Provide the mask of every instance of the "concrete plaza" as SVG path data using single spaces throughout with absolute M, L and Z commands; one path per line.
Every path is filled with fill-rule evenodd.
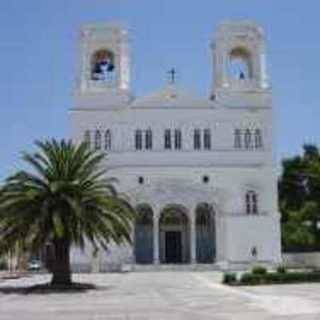
M 198 319 L 233 320 L 274 320 L 281 319 L 300 320 L 320 319 L 320 284 L 309 284 L 230 288 L 220 284 L 221 274 L 216 272 L 139 272 L 122 274 L 74 274 L 74 281 L 90 282 L 99 285 L 101 289 L 79 293 L 31 294 L 26 295 L 15 292 L 7 293 L 0 293 L 0 320 L 7 320 L 54 320 L 96 320 L 100 319 L 115 320 L 152 320 L 192 320 Z M 24 287 L 48 281 L 50 279 L 48 275 L 36 275 L 36 276 L 13 280 L 0 280 L 0 288 Z

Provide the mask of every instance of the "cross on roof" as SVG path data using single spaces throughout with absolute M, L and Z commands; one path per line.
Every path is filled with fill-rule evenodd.
M 168 73 L 170 77 L 170 83 L 173 84 L 176 82 L 176 76 L 177 72 L 176 72 L 175 68 L 172 68 L 172 69 L 168 71 Z

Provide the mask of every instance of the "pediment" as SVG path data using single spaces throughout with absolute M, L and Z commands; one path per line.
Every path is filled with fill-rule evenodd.
M 131 108 L 213 108 L 213 103 L 209 99 L 205 99 L 185 89 L 180 88 L 174 85 L 169 85 L 151 94 L 144 97 L 138 98 L 131 104 Z

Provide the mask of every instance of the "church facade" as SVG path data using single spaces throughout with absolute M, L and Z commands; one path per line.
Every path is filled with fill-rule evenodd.
M 277 264 L 281 262 L 280 233 L 280 216 L 277 204 L 277 182 L 273 160 L 272 99 L 271 87 L 267 75 L 265 38 L 263 30 L 255 24 L 247 21 L 221 23 L 217 29 L 211 44 L 213 70 L 213 82 L 210 97 L 200 97 L 175 85 L 173 69 L 170 83 L 146 96 L 134 98 L 130 85 L 130 50 L 127 30 L 115 24 L 97 24 L 84 26 L 80 32 L 77 74 L 73 105 L 70 111 L 72 139 L 77 142 L 86 141 L 93 148 L 107 152 L 105 164 L 109 176 L 117 178 L 116 188 L 127 196 L 138 213 L 132 236 L 134 245 L 118 246 L 111 245 L 108 251 L 100 250 L 94 253 L 89 247 L 82 253 L 75 248 L 72 253 L 73 269 L 97 271 L 115 270 L 125 265 L 136 267 L 143 265 L 180 264 L 203 265 L 225 268 L 255 263 Z

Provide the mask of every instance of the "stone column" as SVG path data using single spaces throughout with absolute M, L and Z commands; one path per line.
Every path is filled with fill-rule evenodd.
M 268 88 L 268 78 L 267 71 L 266 60 L 266 56 L 264 52 L 260 54 L 260 85 L 263 89 Z
M 194 264 L 196 263 L 196 222 L 195 215 L 195 211 L 194 209 L 191 213 L 190 222 L 190 245 L 191 253 L 190 255 L 191 259 L 191 263 Z
M 155 264 L 159 264 L 159 217 L 155 214 L 154 213 L 153 220 L 153 255 L 154 253 L 153 259 L 153 263 Z

